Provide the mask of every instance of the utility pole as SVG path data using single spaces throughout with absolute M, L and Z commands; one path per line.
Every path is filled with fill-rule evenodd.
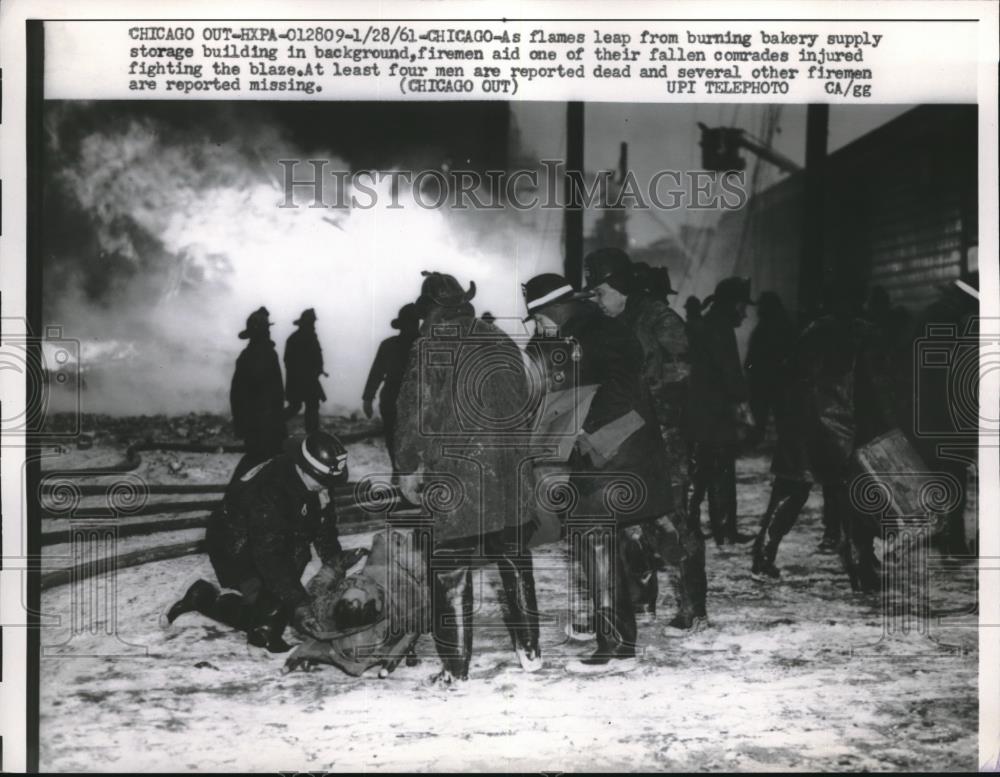
M 582 177 L 584 166 L 584 105 L 582 101 L 567 102 L 566 121 L 566 161 L 564 225 L 564 275 L 574 288 L 580 289 L 583 284 L 583 212 L 581 194 L 577 186 L 573 186 L 571 172 Z
M 809 104 L 807 108 L 806 147 L 804 177 L 802 234 L 799 273 L 799 296 L 797 308 L 801 318 L 815 315 L 822 298 L 822 291 L 825 281 L 830 280 L 824 277 L 824 263 L 825 246 L 824 235 L 827 145 L 828 140 L 829 104 Z

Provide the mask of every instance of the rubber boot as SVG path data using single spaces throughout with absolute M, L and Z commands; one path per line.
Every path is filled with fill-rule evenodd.
M 743 534 L 738 531 L 737 519 L 736 456 L 735 448 L 727 446 L 717 451 L 715 477 L 718 489 L 717 499 L 720 506 L 720 516 L 719 521 L 722 525 L 724 541 L 729 544 L 743 544 L 754 540 L 754 534 Z
M 458 680 L 467 680 L 472 650 L 472 616 L 473 608 L 471 570 L 467 567 L 460 567 L 456 569 L 434 572 L 434 606 L 432 630 L 436 647 L 442 662 L 442 672 L 432 679 L 446 683 Z
M 516 653 L 522 668 L 529 672 L 537 671 L 542 668 L 542 663 L 539 640 L 539 616 L 536 598 L 532 562 L 530 551 L 525 550 L 518 556 L 503 556 L 497 562 L 505 594 L 503 614 Z
M 833 484 L 823 484 L 823 506 L 822 519 L 824 530 L 821 542 L 817 550 L 822 553 L 831 553 L 836 551 L 840 544 L 842 532 L 841 528 L 843 505 L 839 504 L 838 490 Z
M 266 591 L 261 591 L 253 608 L 254 625 L 248 630 L 248 643 L 256 647 L 266 648 L 270 653 L 285 653 L 292 647 L 283 640 L 283 634 L 288 622 L 286 609 L 278 599 Z
M 166 615 L 167 622 L 172 624 L 180 615 L 190 612 L 196 612 L 205 613 L 206 609 L 211 607 L 220 594 L 219 589 L 211 583 L 200 578 L 190 586 L 182 598 L 171 606 Z
M 248 631 L 256 624 L 255 608 L 241 594 L 233 592 L 221 593 L 214 585 L 203 580 L 199 580 L 190 587 L 182 599 L 173 605 L 167 615 L 168 621 L 172 615 L 174 619 L 185 612 L 195 611 L 215 621 L 240 631 Z
M 873 546 L 874 536 L 865 528 L 864 519 L 848 514 L 843 520 L 844 539 L 841 545 L 842 560 L 853 590 L 860 593 L 876 593 L 882 590 L 882 580 Z
M 655 564 L 649 551 L 642 541 L 641 527 L 633 526 L 624 530 L 620 547 L 620 560 L 623 565 L 628 588 L 628 594 L 636 617 L 647 623 L 655 618 L 658 593 L 658 583 Z
M 593 640 L 595 636 L 592 608 L 592 603 L 590 599 L 589 586 L 586 579 L 586 563 L 583 559 L 571 560 L 570 563 L 572 567 L 572 579 L 570 583 L 572 587 L 571 600 L 569 611 L 569 620 L 565 627 L 566 636 L 571 640 L 583 642 Z
M 701 505 L 705 500 L 711 475 L 710 464 L 711 459 L 705 446 L 701 444 L 692 444 L 689 449 L 688 467 L 689 477 L 685 485 L 684 502 L 688 525 L 694 527 L 703 537 L 701 526 Z
M 755 540 L 752 552 L 752 574 L 774 579 L 780 579 L 780 571 L 774 564 L 781 540 L 790 531 L 808 498 L 810 485 L 778 477 L 773 483 L 768 507 L 762 519 L 760 530 Z
M 235 593 L 224 593 L 219 596 L 210 608 L 202 613 L 208 617 L 239 631 L 246 632 L 254 626 L 256 613 L 254 607 L 248 603 L 242 595 Z
M 597 649 L 590 657 L 568 663 L 567 670 L 577 673 L 603 673 L 629 670 L 637 666 L 635 645 L 637 634 L 636 622 L 627 592 L 627 584 L 614 545 L 615 541 L 621 541 L 620 535 L 612 540 L 611 530 L 593 533 L 588 544 L 589 558 L 588 581 L 594 605 Z
M 701 631 L 708 626 L 706 609 L 707 589 L 707 580 L 705 568 L 705 544 L 699 527 L 678 524 L 684 517 L 679 515 L 675 518 L 679 536 L 681 554 L 677 567 L 676 584 L 677 612 L 668 624 L 664 632 L 665 636 L 677 637 Z
M 707 495 L 710 529 L 717 546 L 721 547 L 726 543 L 727 523 L 727 508 L 723 484 L 720 477 L 720 469 L 719 452 L 713 448 L 704 452 L 702 465 L 705 469 L 705 487 Z

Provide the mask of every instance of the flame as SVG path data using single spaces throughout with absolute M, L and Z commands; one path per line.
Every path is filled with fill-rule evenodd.
M 229 381 L 236 356 L 244 343 L 236 338 L 251 310 L 266 304 L 275 323 L 272 334 L 280 352 L 301 310 L 313 306 L 328 373 L 325 412 L 358 407 L 365 378 L 379 341 L 393 333 L 389 326 L 399 307 L 417 296 L 423 269 L 452 273 L 465 286 L 475 279 L 479 292 L 474 302 L 479 312 L 490 310 L 500 321 L 522 317 L 521 283 L 536 272 L 559 270 L 559 235 L 540 226 L 561 221 L 519 212 L 431 210 L 418 206 L 412 192 L 401 186 L 396 209 L 391 206 L 389 179 L 378 182 L 375 206 L 368 209 L 281 208 L 284 197 L 277 180 L 279 158 L 308 158 L 267 126 L 253 130 L 253 142 L 215 144 L 209 140 L 173 139 L 150 120 L 132 120 L 114 129 L 89 133 L 55 175 L 90 220 L 102 251 L 125 259 L 137 272 L 116 283 L 104 305 L 65 289 L 57 300 L 45 300 L 47 317 L 83 342 L 81 366 L 88 374 L 85 410 L 117 413 L 147 413 L 226 409 Z M 330 157 L 330 169 L 349 169 L 343 162 Z M 127 358 L 104 361 L 108 353 L 127 354 Z M 273 170 L 265 168 L 267 158 L 275 160 Z

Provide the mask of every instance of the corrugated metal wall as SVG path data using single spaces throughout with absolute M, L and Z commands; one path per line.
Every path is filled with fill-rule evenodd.
M 859 289 L 879 284 L 888 290 L 893 303 L 916 310 L 934 298 L 938 286 L 977 268 L 977 106 L 930 105 L 917 107 L 827 157 L 825 208 L 824 260 L 828 273 L 836 264 L 858 283 Z M 797 309 L 798 274 L 801 256 L 802 176 L 797 173 L 756 196 L 744 211 L 724 214 L 702 268 L 716 280 L 731 272 L 752 276 L 754 295 L 766 289 L 778 292 L 791 309 Z

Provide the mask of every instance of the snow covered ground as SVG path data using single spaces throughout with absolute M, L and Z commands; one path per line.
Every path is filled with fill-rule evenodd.
M 430 688 L 424 681 L 438 668 L 429 636 L 420 639 L 421 664 L 401 667 L 387 679 L 347 677 L 334 668 L 283 675 L 283 659 L 247 647 L 244 638 L 193 613 L 164 630 L 158 616 L 195 577 L 213 577 L 207 557 L 191 556 L 119 571 L 113 600 L 87 582 L 43 592 L 43 613 L 61 620 L 44 631 L 41 671 L 41 769 L 50 770 L 163 771 L 208 770 L 494 771 L 549 770 L 954 770 L 977 768 L 977 644 L 974 566 L 960 566 L 934 574 L 931 606 L 948 614 L 930 625 L 938 644 L 917 634 L 884 640 L 880 597 L 853 596 L 836 557 L 813 553 L 821 534 L 818 489 L 778 557 L 785 577 L 775 585 L 750 579 L 748 549 L 708 549 L 710 630 L 681 641 L 660 635 L 671 610 L 665 576 L 660 579 L 664 603 L 657 623 L 639 627 L 644 653 L 640 668 L 628 674 L 589 679 L 568 675 L 563 663 L 589 648 L 562 638 L 569 575 L 563 546 L 552 544 L 535 551 L 546 668 L 535 674 L 522 673 L 499 617 L 499 577 L 492 568 L 478 572 L 476 649 L 469 681 L 451 689 Z M 148 453 L 140 473 L 154 482 L 218 482 L 236 460 L 232 455 Z M 767 457 L 755 455 L 739 462 L 741 531 L 753 530 L 768 497 Z M 352 477 L 378 470 L 387 462 L 378 443 L 352 445 Z M 98 447 L 71 452 L 57 462 L 65 467 L 110 463 L 117 457 Z M 73 613 L 96 615 L 100 633 L 73 631 Z M 184 459 L 183 479 L 164 465 L 165 456 Z M 346 546 L 367 544 L 371 535 L 346 536 Z

